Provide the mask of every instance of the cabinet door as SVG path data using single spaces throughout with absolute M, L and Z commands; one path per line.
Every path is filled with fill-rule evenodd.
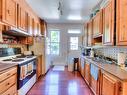
M 111 0 L 108 5 L 104 8 L 103 13 L 103 35 L 104 33 L 103 38 L 103 44 L 106 45 L 114 45 L 114 0 Z
M 116 25 L 117 29 L 117 45 L 127 45 L 127 11 L 126 13 L 127 9 L 127 0 L 117 0 L 117 13 L 116 17 L 117 15 L 116 19 L 117 17 L 116 21 L 117 20 L 116 24 L 117 26 Z
M 90 64 L 86 63 L 85 66 L 85 79 L 88 85 L 90 85 Z
M 42 55 L 40 55 L 37 59 L 37 63 L 38 61 L 37 66 L 37 80 L 42 74 Z
M 13 26 L 16 26 L 17 18 L 16 20 L 17 16 L 17 5 L 15 0 L 0 0 L 0 2 L 2 5 L 2 9 L 1 13 L 2 19 L 3 22 Z
M 33 28 L 34 30 L 33 22 L 33 18 L 29 16 L 28 17 L 28 33 L 31 35 L 33 35 Z
M 95 38 L 99 36 L 101 36 L 102 32 L 102 10 L 100 10 L 100 13 L 99 11 L 93 20 L 93 37 Z
M 3 42 L 2 31 L 2 25 L 0 23 L 0 42 Z
M 103 79 L 102 84 L 102 95 L 120 95 L 119 92 L 119 84 L 118 80 L 107 74 L 103 74 L 103 76 L 102 81 Z
M 84 33 L 83 42 L 83 46 L 87 46 L 87 40 L 88 36 L 87 25 L 84 27 Z
M 88 24 L 88 46 L 92 46 L 92 36 L 93 38 L 92 34 L 93 30 L 92 28 L 92 24 L 93 24 L 91 20 Z
M 18 10 L 18 28 L 26 32 L 27 32 L 28 24 L 28 15 L 26 11 L 21 7 L 19 5 Z

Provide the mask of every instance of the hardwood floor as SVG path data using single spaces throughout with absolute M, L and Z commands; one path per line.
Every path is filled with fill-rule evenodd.
M 78 72 L 74 72 L 72 73 L 67 71 L 67 69 L 64 70 L 66 71 L 56 71 L 50 70 L 45 77 L 41 78 L 33 87 L 28 93 L 27 95 L 93 95 L 91 91 L 84 81 L 81 77 L 79 73 Z

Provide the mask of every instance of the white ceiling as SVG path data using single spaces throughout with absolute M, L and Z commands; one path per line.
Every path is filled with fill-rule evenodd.
M 32 7 L 35 12 L 40 18 L 44 19 L 49 23 L 83 23 L 88 20 L 89 16 L 91 13 L 93 9 L 98 4 L 103 0 L 26 0 L 31 7 Z M 59 1 L 61 2 L 62 6 L 63 15 L 60 15 L 59 10 L 58 12 Z M 73 20 L 70 20 L 67 19 L 70 18 L 71 16 L 71 19 L 73 18 Z M 76 19 L 74 18 L 77 17 Z

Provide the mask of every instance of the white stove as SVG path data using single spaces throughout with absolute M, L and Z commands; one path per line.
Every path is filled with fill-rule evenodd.
M 5 57 L 0 57 L 0 63 L 3 64 L 7 64 L 5 63 L 9 64 L 7 63 L 13 64 L 17 64 L 18 69 L 17 73 L 18 72 L 17 76 L 18 76 L 17 82 L 18 86 L 18 95 L 26 95 L 27 93 L 34 84 L 35 84 L 36 80 L 36 62 L 37 64 L 36 60 L 36 56 L 23 56 L 20 54 L 18 55 L 11 56 Z
M 36 59 L 36 56 L 23 56 L 20 54 L 21 55 L 17 55 L 5 57 L 1 57 L 0 59 L 0 63 L 4 63 L 17 64 L 21 64 L 28 61 L 35 59 Z

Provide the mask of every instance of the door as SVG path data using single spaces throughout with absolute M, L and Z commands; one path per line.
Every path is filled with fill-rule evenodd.
M 24 8 L 20 6 L 18 6 L 18 28 L 26 32 L 27 32 L 28 28 L 28 15 Z
M 79 29 L 74 30 L 76 29 L 69 29 L 68 32 L 68 37 L 67 50 L 67 56 L 68 64 L 71 64 L 69 63 L 74 61 L 71 59 L 75 58 L 79 58 L 81 53 L 80 52 L 81 47 L 79 47 L 83 44 L 82 43 L 81 30 Z M 75 32 L 77 31 L 78 33 Z M 74 31 L 75 33 L 73 33 Z M 70 32 L 69 33 L 69 31 L 70 31 Z
M 93 41 L 92 37 L 93 39 L 93 21 L 91 20 L 88 24 L 88 46 L 92 46 Z
M 51 59 L 51 63 L 54 65 L 65 65 L 65 59 L 63 53 L 63 49 L 64 51 L 65 47 L 63 48 L 61 47 L 62 43 L 61 41 L 60 30 L 58 29 L 53 29 L 49 30 L 49 52 Z
M 116 36 L 117 41 L 117 45 L 127 45 L 127 35 L 126 37 L 127 33 L 126 31 L 127 29 L 127 11 L 126 13 L 127 9 L 127 0 L 117 0 L 117 11 L 116 11 L 117 13 L 116 17 L 117 15 L 116 20 L 117 34 L 117 38 Z
M 114 31 L 115 33 L 114 28 L 114 23 L 115 25 L 114 18 L 114 0 L 111 0 L 107 6 L 103 9 L 103 34 L 104 32 L 103 39 L 103 44 L 106 45 L 114 45 Z
M 101 11 L 97 13 L 93 20 L 93 37 L 95 38 L 99 36 L 101 36 L 102 32 L 102 10 L 99 10 Z
M 103 76 L 102 81 L 103 79 L 102 84 L 102 95 L 119 95 L 119 81 L 111 76 L 107 74 L 103 73 Z
M 10 25 L 15 26 L 16 26 L 17 18 L 16 19 L 17 15 L 17 5 L 15 0 L 1 0 L 0 3 L 2 3 L 3 7 L 2 5 L 2 15 L 1 13 L 2 17 L 2 21 Z

